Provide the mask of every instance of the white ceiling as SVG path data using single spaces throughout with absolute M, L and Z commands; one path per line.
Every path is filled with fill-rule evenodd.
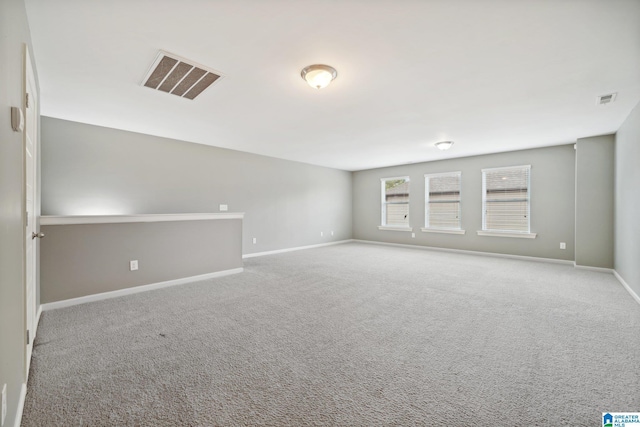
M 347 170 L 353 170 L 575 142 L 576 138 L 615 132 L 640 99 L 640 0 L 412 0 L 109 0 L 26 0 L 40 85 L 42 115 L 189 141 Z M 226 77 L 192 101 L 140 86 L 143 78 L 161 48 L 224 73 Z M 300 78 L 300 69 L 314 63 L 326 63 L 338 69 L 338 78 L 325 90 L 312 89 Z M 615 104 L 597 107 L 596 96 L 617 91 Z M 439 140 L 455 140 L 452 150 L 441 152 L 432 145 Z

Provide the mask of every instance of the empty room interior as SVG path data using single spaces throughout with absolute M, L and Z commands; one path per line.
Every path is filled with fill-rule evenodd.
M 202 426 L 607 425 L 640 419 L 640 137 L 640 0 L 395 0 L 215 0 L 153 1 L 1 0 L 0 5 L 0 98 L 4 117 L 0 122 L 0 382 L 3 426 Z

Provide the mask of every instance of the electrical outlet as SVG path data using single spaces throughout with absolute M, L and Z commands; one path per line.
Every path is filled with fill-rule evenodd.
M 331 236 L 334 236 L 334 231 L 331 231 Z
M 228 211 L 228 205 L 224 204 L 220 204 L 219 207 L 219 209 L 221 212 Z
M 130 271 L 134 271 L 138 270 L 138 260 L 131 260 L 130 263 Z
M 560 249 L 566 249 L 566 243 L 564 242 L 560 242 Z
M 8 385 L 4 384 L 2 390 L 2 404 L 1 417 L 1 421 L 0 426 L 4 426 L 6 416 L 7 408 L 7 386 Z
M 253 239 L 253 244 L 257 244 L 257 239 L 255 236 Z
M 322 238 L 324 235 L 324 234 L 321 230 L 320 235 Z
M 412 232 L 411 237 L 414 238 L 415 238 L 415 233 Z

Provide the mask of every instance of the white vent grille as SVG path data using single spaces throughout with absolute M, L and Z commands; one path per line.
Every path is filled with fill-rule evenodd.
M 615 101 L 617 94 L 618 93 L 611 93 L 613 94 L 609 94 L 598 96 L 597 99 L 597 105 L 607 105 Z
M 203 91 L 222 78 L 222 74 L 180 57 L 160 50 L 158 55 L 144 79 L 142 85 L 149 88 L 154 89 L 192 100 L 199 96 Z

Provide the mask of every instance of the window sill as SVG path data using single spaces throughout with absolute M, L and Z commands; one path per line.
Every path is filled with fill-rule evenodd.
M 398 226 L 397 227 L 391 226 L 378 226 L 379 231 L 380 230 L 393 231 L 402 231 L 409 232 L 413 231 L 413 228 L 406 226 L 408 227 Z
M 465 234 L 465 230 L 457 229 L 445 229 L 425 228 L 421 228 L 422 233 L 423 232 L 432 233 L 455 234 L 459 235 L 463 235 Z
M 501 237 L 518 238 L 522 238 L 533 239 L 537 237 L 537 233 L 527 233 L 511 232 L 489 231 L 477 231 L 477 235 L 480 236 Z

